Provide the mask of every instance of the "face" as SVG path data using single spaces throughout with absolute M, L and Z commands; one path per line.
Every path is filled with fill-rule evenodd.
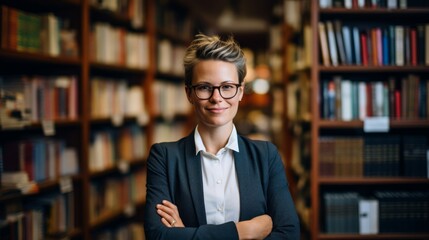
M 207 127 L 209 128 L 227 126 L 233 124 L 233 119 L 237 113 L 239 102 L 243 96 L 243 86 L 239 86 L 236 96 L 230 99 L 224 99 L 220 94 L 218 89 L 214 89 L 212 96 L 206 100 L 199 99 L 192 88 L 186 88 L 187 98 L 194 107 L 198 121 L 199 127 Z M 193 74 L 192 85 L 194 86 L 198 84 L 208 84 L 212 86 L 219 86 L 222 84 L 230 83 L 237 84 L 239 83 L 236 66 L 234 64 L 216 60 L 203 60 L 194 67 Z

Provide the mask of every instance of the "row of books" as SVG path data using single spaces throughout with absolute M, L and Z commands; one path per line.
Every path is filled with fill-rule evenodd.
M 395 135 L 387 134 L 385 135 L 368 135 L 364 137 L 332 137 L 324 136 L 319 139 L 319 160 L 320 158 L 319 172 L 321 176 L 336 177 L 350 177 L 399 176 L 412 177 L 429 178 L 429 148 L 427 136 L 419 135 Z
M 368 117 L 388 117 L 398 119 L 429 119 L 429 100 L 428 96 L 429 90 L 429 81 L 413 74 L 401 78 L 390 77 L 384 81 L 368 79 L 360 80 L 352 80 L 339 76 L 335 76 L 331 79 L 323 79 L 321 85 L 321 118 L 324 119 L 349 121 L 352 120 L 363 120 Z
M 141 33 L 131 32 L 123 28 L 113 26 L 108 23 L 102 22 L 97 22 L 92 26 L 90 36 L 90 58 L 92 61 L 109 64 L 123 65 L 128 67 L 146 69 L 149 64 L 149 46 L 147 34 Z
M 323 193 L 324 209 L 325 213 L 324 222 L 325 233 L 352 233 L 367 234 L 390 233 L 428 233 L 427 227 L 429 223 L 429 192 L 427 191 L 375 191 L 371 197 L 363 196 L 356 192 L 329 192 Z
M 62 56 L 77 57 L 79 54 L 79 47 L 77 43 L 76 29 L 69 20 L 60 18 L 50 13 L 37 14 L 26 12 L 5 6 L 1 6 L 1 12 L 2 16 L 1 21 L 1 44 L 2 48 L 23 51 L 40 53 L 55 56 Z
M 192 20 L 191 15 L 185 10 L 176 3 L 176 5 L 171 1 L 155 1 L 156 7 L 155 5 L 156 10 L 155 17 L 156 25 L 159 32 L 166 33 L 179 39 L 185 40 L 190 39 L 193 33 L 196 22 Z
M 31 202 L 19 203 L 5 203 L 7 211 L 5 219 L 0 221 L 0 234 L 3 239 L 53 239 L 59 236 L 66 236 L 68 232 L 74 230 L 76 226 L 74 192 L 70 192 L 68 193 L 54 193 L 42 195 L 32 198 Z
M 177 140 L 190 133 L 186 131 L 189 129 L 188 128 L 185 122 L 177 121 L 173 121 L 175 122 L 157 122 L 155 123 L 154 134 L 154 138 L 153 142 L 156 143 L 160 142 L 177 141 Z
M 146 135 L 140 127 L 134 123 L 130 125 L 117 129 L 107 129 L 93 132 L 91 138 L 90 144 L 89 169 L 94 172 L 112 168 L 115 167 L 128 169 L 127 164 L 136 160 L 142 160 L 145 156 L 147 152 L 146 147 Z
M 98 220 L 119 212 L 124 214 L 127 216 L 132 216 L 136 209 L 137 204 L 144 202 L 146 194 L 145 183 L 146 185 L 146 173 L 144 169 L 140 169 L 126 175 L 119 177 L 113 177 L 105 178 L 101 180 L 93 181 L 90 183 L 89 202 L 89 210 L 90 222 L 93 223 Z
M 139 85 L 130 85 L 125 79 L 109 79 L 96 77 L 91 79 L 91 118 L 112 118 L 113 123 L 122 123 L 124 117 L 141 117 L 148 114 L 145 103 L 143 88 Z
M 137 28 L 141 28 L 144 24 L 145 14 L 145 0 L 91 0 L 90 3 L 93 6 L 100 9 L 105 9 L 113 12 L 121 16 L 127 17 L 131 22 L 133 27 Z
M 63 140 L 47 138 L 37 138 L 14 142 L 8 142 L 0 146 L 2 149 L 3 172 L 2 177 L 2 184 L 4 187 L 6 183 L 15 184 L 19 185 L 22 174 L 22 172 L 29 176 L 27 178 L 30 181 L 40 182 L 48 180 L 56 180 L 63 176 L 68 176 L 77 174 L 79 172 L 78 157 L 76 150 L 74 147 L 67 146 L 66 142 Z M 8 175 L 11 178 L 7 179 Z M 10 173 L 9 175 L 5 174 Z
M 2 108 L 0 108 L 0 124 L 2 128 L 19 126 L 23 126 L 33 122 L 37 122 L 45 120 L 72 119 L 76 119 L 78 114 L 77 100 L 78 84 L 78 79 L 74 76 L 0 76 L 0 97 Z
M 343 8 L 350 9 L 367 8 L 376 9 L 380 8 L 395 9 L 418 8 L 416 7 L 429 7 L 428 3 L 426 1 L 412 0 L 319 0 L 319 4 L 320 8 Z
M 171 74 L 180 76 L 184 74 L 183 64 L 182 64 L 185 53 L 185 47 L 177 44 L 173 44 L 170 40 L 162 39 L 157 43 L 158 47 L 157 58 L 157 70 L 161 73 Z
M 139 223 L 134 223 L 133 222 L 129 223 L 121 224 L 112 228 L 104 228 L 95 232 L 93 238 L 91 239 L 98 240 L 145 240 L 145 236 L 144 231 L 143 224 Z
M 393 25 L 373 27 L 344 24 L 339 20 L 332 20 L 318 23 L 321 54 L 321 59 L 324 66 L 352 65 L 375 66 L 384 66 L 389 65 L 396 66 L 413 65 L 429 65 L 429 24 L 420 24 L 415 26 Z
M 156 79 L 152 85 L 153 96 L 154 100 L 153 111 L 154 115 L 163 117 L 166 120 L 172 120 L 175 116 L 182 115 L 186 115 L 190 113 L 192 105 L 189 102 L 186 95 L 184 83 L 183 82 L 179 83 L 158 79 Z

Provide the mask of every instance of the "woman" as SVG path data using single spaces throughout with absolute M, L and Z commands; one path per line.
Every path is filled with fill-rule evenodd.
M 189 101 L 193 106 L 197 119 L 197 126 L 191 134 L 176 142 L 153 144 L 148 159 L 147 195 L 144 224 L 147 239 L 179 239 L 299 239 L 299 223 L 289 191 L 282 162 L 276 147 L 268 142 L 251 140 L 237 134 L 233 121 L 238 109 L 239 103 L 243 96 L 243 83 L 246 73 L 246 65 L 243 52 L 232 38 L 224 41 L 217 36 L 209 36 L 198 34 L 187 50 L 184 60 L 186 93 Z

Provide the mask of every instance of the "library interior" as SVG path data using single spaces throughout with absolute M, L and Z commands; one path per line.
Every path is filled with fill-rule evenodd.
M 412 0 L 82 0 L 0 0 L 0 240 L 74 239 L 93 240 L 136 240 L 149 239 L 145 234 L 145 220 L 146 188 L 149 152 L 154 143 L 176 141 L 194 132 L 197 118 L 185 92 L 184 55 L 196 34 L 218 35 L 224 40 L 232 36 L 244 52 L 247 71 L 244 81 L 244 96 L 233 122 L 238 134 L 252 139 L 272 142 L 278 150 L 300 226 L 300 239 L 324 240 L 347 239 L 429 239 L 429 1 Z M 221 236 L 210 235 L 207 239 L 217 239 Z M 266 239 L 281 239 L 273 235 Z

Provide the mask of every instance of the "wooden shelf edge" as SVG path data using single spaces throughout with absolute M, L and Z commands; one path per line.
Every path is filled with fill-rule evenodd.
M 319 127 L 328 129 L 331 128 L 363 128 L 364 124 L 364 122 L 360 120 L 345 121 L 333 120 L 319 120 Z M 421 120 L 391 119 L 390 122 L 390 127 L 393 128 L 429 128 L 429 119 L 427 120 L 423 119 Z
M 45 54 L 33 52 L 19 51 L 7 49 L 0 49 L 0 58 L 3 58 L 8 60 L 9 61 L 21 61 L 34 62 L 48 64 L 63 65 L 76 66 L 80 66 L 82 60 L 78 57 L 55 56 L 53 56 Z
M 402 72 L 420 72 L 424 73 L 429 72 L 429 66 L 424 65 L 412 66 L 407 65 L 405 66 L 373 66 L 351 65 L 328 66 L 319 65 L 318 68 L 321 74 L 322 73 L 333 73 L 352 72 L 354 73 L 359 72 L 363 73 L 388 72 L 395 72 L 393 73 Z
M 94 61 L 90 63 L 90 66 L 91 70 L 115 72 L 127 73 L 139 75 L 144 75 L 148 72 L 146 68 L 132 67 L 127 66 L 118 64 L 113 64 L 98 62 L 94 62 Z
M 333 14 L 354 14 L 358 15 L 377 14 L 390 15 L 407 14 L 429 14 L 429 8 L 423 8 L 425 7 L 419 8 L 393 9 L 383 8 L 379 7 L 381 8 L 360 8 L 356 9 L 338 8 L 332 8 L 320 9 L 319 14 L 323 15 L 326 14 L 332 15 Z
M 366 184 L 370 185 L 377 184 L 429 184 L 429 179 L 422 178 L 402 177 L 319 177 L 318 184 L 324 185 L 328 185 L 349 184 L 353 185 L 355 184 L 359 185 Z

